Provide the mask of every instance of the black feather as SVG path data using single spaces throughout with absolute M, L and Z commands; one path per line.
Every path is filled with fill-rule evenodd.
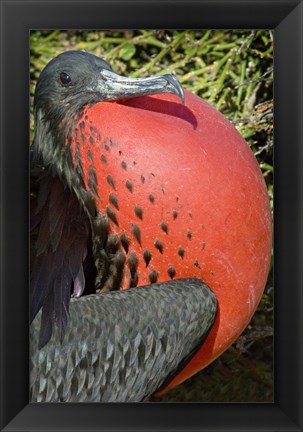
M 59 179 L 44 171 L 40 178 L 36 176 L 36 171 L 32 169 L 32 179 L 35 190 L 32 201 L 31 214 L 35 219 L 31 233 L 32 260 L 31 265 L 31 320 L 33 320 L 38 312 L 42 307 L 42 314 L 40 338 L 39 344 L 42 346 L 47 343 L 52 334 L 55 325 L 58 336 L 62 340 L 67 325 L 69 304 L 72 291 L 77 297 L 83 293 L 85 286 L 85 277 L 83 269 L 83 264 L 87 257 L 89 243 L 91 235 L 89 222 L 76 197 Z

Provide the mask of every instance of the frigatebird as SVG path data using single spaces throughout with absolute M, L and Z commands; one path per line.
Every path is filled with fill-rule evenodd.
M 185 106 L 183 89 L 173 75 L 163 75 L 137 79 L 126 78 L 115 74 L 104 60 L 83 51 L 70 51 L 57 56 L 42 70 L 35 92 L 35 134 L 31 152 L 31 221 L 32 243 L 31 291 L 31 396 L 33 401 L 146 401 L 153 393 L 176 383 L 195 373 L 223 352 L 243 330 L 258 304 L 264 287 L 269 265 L 271 232 L 270 213 L 264 183 L 256 162 L 245 142 L 223 116 L 199 98 L 185 91 Z M 236 168 L 240 159 L 245 168 Z M 234 157 L 227 156 L 234 151 Z

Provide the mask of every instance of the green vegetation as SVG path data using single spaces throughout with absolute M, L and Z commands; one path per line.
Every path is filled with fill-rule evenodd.
M 30 76 L 31 80 L 30 89 L 32 102 L 36 81 L 43 67 L 54 57 L 60 53 L 71 49 L 88 51 L 102 57 L 110 63 L 115 72 L 128 76 L 137 77 L 166 73 L 174 73 L 185 88 L 200 96 L 222 112 L 235 126 L 246 140 L 257 158 L 267 186 L 271 204 L 273 206 L 273 38 L 272 31 L 259 30 L 255 31 L 188 30 L 182 31 L 151 30 L 123 31 L 119 30 L 93 31 L 72 30 L 66 31 L 56 30 L 52 31 L 32 31 L 31 38 Z M 208 367 L 181 385 L 155 401 L 216 402 L 273 402 L 273 377 L 272 328 L 273 320 L 272 275 L 271 271 L 261 303 L 253 319 L 243 334 L 230 349 Z M 31 133 L 33 130 L 33 118 L 31 114 Z

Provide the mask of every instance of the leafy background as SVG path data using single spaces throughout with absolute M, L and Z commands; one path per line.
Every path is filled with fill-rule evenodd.
M 85 50 L 102 57 L 110 63 L 115 72 L 128 76 L 141 77 L 157 74 L 172 73 L 176 75 L 183 87 L 203 98 L 224 114 L 234 125 L 246 140 L 257 159 L 267 186 L 271 208 L 273 208 L 273 35 L 271 31 L 261 30 L 185 30 L 180 31 L 158 30 L 97 30 L 49 30 L 39 31 L 31 31 L 30 56 L 31 141 L 33 136 L 34 124 L 32 110 L 35 84 L 43 67 L 55 56 L 67 50 Z M 273 402 L 273 278 L 271 269 L 261 302 L 251 322 L 237 341 L 219 358 L 206 368 L 182 384 L 169 391 L 160 398 L 153 398 L 153 402 Z

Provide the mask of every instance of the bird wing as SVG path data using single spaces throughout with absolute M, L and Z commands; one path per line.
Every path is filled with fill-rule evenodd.
M 78 296 L 82 294 L 85 284 L 83 269 L 90 237 L 90 231 L 89 223 L 76 198 L 68 189 L 64 187 L 60 180 L 42 168 L 36 166 L 31 173 L 31 294 L 31 322 L 42 307 L 42 313 L 40 339 L 39 347 L 46 344 L 51 336 L 54 322 L 59 329 L 59 335 L 62 340 L 67 325 L 69 304 L 73 286 L 74 294 Z
M 70 300 L 70 316 L 62 344 L 54 334 L 47 345 L 38 351 L 41 311 L 31 325 L 31 364 L 30 381 L 32 402 L 98 402 L 136 402 L 145 400 L 166 382 L 171 379 L 178 370 L 180 363 L 188 362 L 206 338 L 215 320 L 217 305 L 215 296 L 211 290 L 197 278 L 180 279 L 122 291 L 114 291 Z

